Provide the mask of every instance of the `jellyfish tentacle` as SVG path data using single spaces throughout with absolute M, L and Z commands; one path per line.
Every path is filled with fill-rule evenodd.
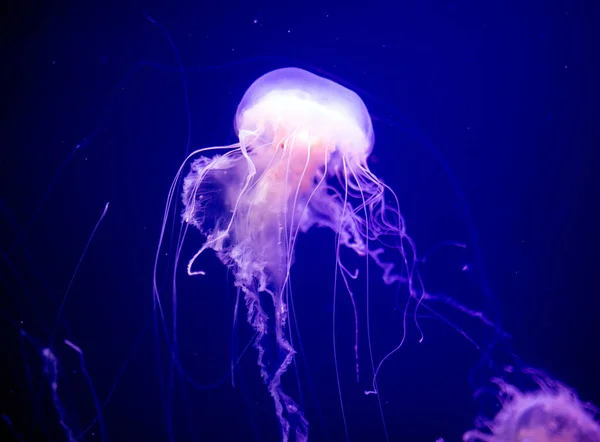
M 281 385 L 281 378 L 293 360 L 294 356 L 296 352 L 285 336 L 285 330 L 287 314 L 287 308 L 285 303 L 282 298 L 283 290 L 272 296 L 275 308 L 275 334 L 278 348 L 284 351 L 285 355 L 282 362 L 276 370 L 269 383 L 268 389 L 275 402 L 276 413 L 282 430 L 282 441 L 285 442 L 289 441 L 290 425 L 290 416 L 294 416 L 294 421 L 298 421 L 295 430 L 297 435 L 303 435 L 307 439 L 308 431 L 308 422 L 300 411 L 298 406 L 294 400 L 289 396 L 285 394 Z

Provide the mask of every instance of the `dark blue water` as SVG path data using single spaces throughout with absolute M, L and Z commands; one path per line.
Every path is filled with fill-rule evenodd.
M 152 275 L 167 191 L 188 150 L 237 142 L 233 120 L 238 102 L 253 80 L 273 69 L 295 65 L 331 79 L 359 93 L 373 117 L 376 142 L 369 167 L 397 192 L 409 232 L 423 261 L 419 268 L 427 289 L 486 315 L 503 333 L 444 304 L 435 306 L 446 322 L 420 310 L 424 339 L 410 320 L 405 345 L 385 363 L 377 380 L 389 441 L 459 440 L 478 414 L 494 412 L 494 400 L 471 397 L 506 365 L 538 367 L 578 391 L 583 400 L 600 403 L 597 312 L 599 308 L 597 177 L 598 116 L 597 9 L 571 2 L 323 2 L 318 3 L 192 2 L 185 4 L 25 4 L 13 7 L 4 17 L 1 170 L 1 327 L 2 333 L 1 440 L 64 440 L 81 434 L 95 420 L 99 403 L 102 414 L 80 440 L 272 441 L 280 438 L 273 405 L 256 367 L 256 352 L 251 346 L 235 366 L 232 386 L 231 366 L 254 335 L 241 306 L 237 328 L 232 327 L 236 294 L 226 270 L 212 254 L 202 258 L 207 277 L 186 277 L 185 265 L 204 240 L 197 231 L 188 233 L 178 269 L 177 365 L 172 364 L 162 324 L 153 317 Z M 300 389 L 293 369 L 285 382 L 311 424 L 310 440 L 346 440 L 333 361 L 332 316 L 335 247 L 333 234 L 318 230 L 300 236 L 292 274 L 295 308 L 302 345 L 297 360 Z M 360 380 L 356 381 L 354 353 L 354 317 L 348 295 L 340 289 L 336 311 L 337 358 L 349 438 L 354 441 L 386 440 L 377 397 L 364 395 L 373 381 L 367 346 L 365 279 L 362 272 L 355 291 L 358 308 Z M 384 285 L 374 269 L 369 279 L 374 358 L 377 362 L 400 342 L 406 293 Z M 167 315 L 171 315 L 171 270 L 162 266 L 159 276 Z M 86 250 L 86 245 L 108 202 L 108 209 Z M 65 339 L 83 351 L 85 365 Z M 58 375 L 54 400 L 51 379 Z M 355 267 L 364 262 L 347 255 Z

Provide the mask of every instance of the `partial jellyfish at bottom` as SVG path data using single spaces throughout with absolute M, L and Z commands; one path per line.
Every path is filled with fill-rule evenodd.
M 517 370 L 509 366 L 502 377 L 492 379 L 500 408 L 492 418 L 479 417 L 476 422 L 476 429 L 468 431 L 463 435 L 463 442 L 600 442 L 600 424 L 596 419 L 598 408 L 592 404 L 582 402 L 575 391 L 538 370 L 530 369 Z M 511 383 L 506 379 L 515 374 L 519 377 L 527 379 L 527 384 L 532 384 L 531 388 L 521 388 L 516 386 L 517 382 Z
M 290 337 L 290 322 L 294 319 L 289 310 L 292 295 L 290 275 L 298 235 L 315 227 L 330 229 L 336 236 L 336 272 L 352 297 L 348 281 L 358 275 L 345 267 L 340 257 L 340 249 L 344 246 L 380 266 L 385 284 L 406 283 L 416 305 L 423 296 L 415 266 L 415 249 L 406 231 L 395 192 L 370 171 L 367 160 L 374 143 L 372 121 L 365 105 L 358 95 L 334 82 L 298 68 L 284 68 L 267 73 L 254 82 L 246 92 L 238 107 L 234 123 L 240 142 L 230 146 L 205 148 L 192 153 L 188 159 L 210 152 L 226 151 L 211 157 L 201 156 L 191 162 L 191 169 L 183 183 L 183 226 L 194 226 L 202 232 L 206 240 L 186 266 L 189 275 L 204 274 L 195 261 L 208 249 L 214 250 L 222 263 L 232 270 L 235 285 L 243 294 L 247 310 L 247 320 L 256 332 L 254 346 L 257 350 L 260 373 L 274 402 L 283 440 L 308 440 L 308 423 L 295 400 L 284 391 L 282 380 L 296 353 Z M 167 219 L 186 160 L 176 176 L 169 195 L 159 250 L 160 251 Z M 395 249 L 401 258 L 397 271 L 394 264 L 381 256 L 385 249 Z M 261 301 L 266 298 L 273 302 L 273 317 L 268 316 Z M 265 356 L 265 348 L 274 345 L 278 348 L 275 356 Z M 358 376 L 358 325 L 356 325 L 356 368 Z M 366 393 L 377 393 L 376 372 L 372 390 Z M 183 241 L 180 237 L 177 253 L 177 263 Z M 159 300 L 157 284 L 154 297 Z

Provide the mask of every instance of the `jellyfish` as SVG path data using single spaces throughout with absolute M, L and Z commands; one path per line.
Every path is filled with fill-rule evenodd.
M 364 102 L 356 93 L 330 80 L 298 68 L 284 68 L 269 72 L 256 80 L 245 93 L 235 114 L 235 129 L 240 141 L 232 145 L 200 149 L 189 156 L 190 171 L 183 181 L 183 226 L 195 226 L 206 239 L 186 265 L 189 276 L 205 274 L 196 261 L 210 248 L 233 273 L 235 286 L 243 293 L 249 323 L 256 332 L 254 346 L 257 350 L 260 373 L 274 402 L 282 440 L 308 440 L 308 423 L 298 405 L 283 389 L 282 380 L 296 353 L 290 338 L 290 271 L 294 261 L 294 248 L 299 236 L 314 227 L 330 229 L 336 236 L 337 271 L 345 283 L 357 274 L 344 266 L 340 257 L 340 249 L 346 247 L 367 260 L 371 259 L 381 268 L 385 284 L 401 281 L 412 283 L 410 251 L 413 244 L 407 236 L 395 193 L 370 170 L 367 161 L 375 143 L 372 122 Z M 391 261 L 381 256 L 386 247 L 400 251 L 405 272 L 396 272 Z M 187 159 L 180 168 L 169 193 L 168 207 L 172 202 Z M 262 299 L 273 303 L 272 317 L 266 314 Z M 274 345 L 278 348 L 275 356 L 265 354 L 265 349 Z
M 501 407 L 492 419 L 480 417 L 477 422 L 477 428 L 466 432 L 463 436 L 464 442 L 503 442 L 507 441 L 522 442 L 600 442 L 600 423 L 593 417 L 598 414 L 598 409 L 590 403 L 583 403 L 572 389 L 555 380 L 538 370 L 526 369 L 522 372 L 529 376 L 535 385 L 533 389 L 525 391 L 501 378 L 492 379 L 499 392 L 498 397 Z M 513 372 L 513 367 L 507 367 L 506 372 Z

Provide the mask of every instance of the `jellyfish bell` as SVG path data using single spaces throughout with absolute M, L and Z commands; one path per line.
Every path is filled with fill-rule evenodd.
M 385 283 L 408 279 L 392 274 L 393 265 L 380 260 L 381 249 L 371 247 L 386 234 L 398 237 L 395 247 L 403 254 L 405 268 L 410 267 L 402 243 L 406 237 L 395 194 L 370 171 L 366 161 L 374 142 L 372 122 L 365 105 L 357 94 L 332 81 L 298 68 L 284 68 L 267 73 L 254 82 L 245 93 L 237 109 L 234 123 L 240 141 L 234 145 L 201 149 L 189 156 L 193 159 L 183 185 L 183 222 L 198 228 L 205 237 L 204 243 L 188 262 L 188 275 L 205 274 L 197 268 L 196 260 L 206 250 L 213 249 L 222 263 L 232 270 L 235 284 L 244 295 L 248 321 L 256 331 L 255 343 L 261 375 L 273 397 L 283 439 L 307 440 L 308 423 L 292 398 L 282 391 L 281 378 L 296 353 L 289 340 L 290 270 L 294 260 L 294 248 L 298 235 L 314 226 L 329 228 L 336 234 L 338 270 L 346 282 L 350 273 L 341 263 L 339 251 L 341 245 L 353 250 L 360 256 L 373 259 L 383 270 Z M 266 339 L 273 339 L 282 356 L 265 362 Z M 261 306 L 261 293 L 270 295 L 275 310 L 271 318 Z M 171 204 L 185 161 L 171 188 L 167 206 Z M 396 206 L 386 206 L 384 193 L 391 193 Z M 358 370 L 358 336 L 356 332 L 355 350 Z M 205 156 L 221 150 L 226 153 Z M 358 321 L 355 309 L 356 330 Z
M 284 68 L 267 73 L 255 81 L 246 92 L 238 105 L 235 121 L 235 128 L 241 139 L 247 133 L 268 130 L 275 132 L 274 141 L 281 141 L 294 134 L 299 136 L 297 142 L 304 144 L 306 150 L 310 139 L 317 142 L 311 145 L 312 150 L 332 146 L 350 156 L 355 156 L 359 161 L 364 161 L 373 148 L 374 139 L 372 123 L 367 109 L 361 98 L 354 92 L 332 81 L 298 68 Z
M 261 191 L 254 203 L 258 203 L 267 198 L 273 198 L 273 202 L 287 211 L 291 207 L 284 207 L 292 192 L 297 192 L 300 198 L 313 188 L 324 169 L 328 169 L 331 175 L 342 168 L 341 159 L 359 165 L 365 165 L 374 141 L 372 123 L 366 107 L 358 95 L 332 81 L 298 68 L 284 68 L 267 73 L 255 81 L 245 93 L 237 109 L 235 120 L 235 129 L 238 134 L 242 151 L 250 151 L 253 165 L 266 172 Z M 282 187 L 275 183 L 286 183 Z

